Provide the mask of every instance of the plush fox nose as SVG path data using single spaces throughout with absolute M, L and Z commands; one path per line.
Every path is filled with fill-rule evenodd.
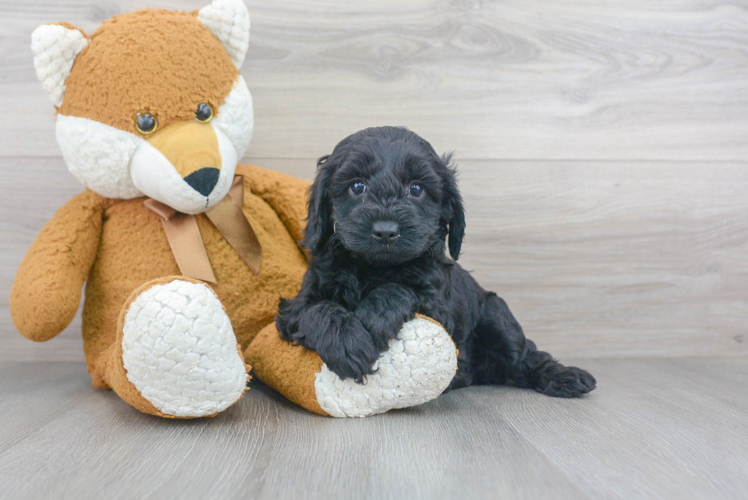
M 193 172 L 183 179 L 185 182 L 198 192 L 204 196 L 208 196 L 213 190 L 219 179 L 220 174 L 220 170 L 216 168 L 202 168 Z
M 376 221 L 372 227 L 372 233 L 374 237 L 382 243 L 387 244 L 399 236 L 399 226 L 395 222 L 389 221 Z

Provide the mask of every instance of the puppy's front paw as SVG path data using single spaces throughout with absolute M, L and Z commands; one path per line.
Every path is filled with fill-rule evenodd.
M 536 387 L 537 391 L 549 396 L 567 398 L 577 397 L 590 392 L 596 388 L 596 380 L 591 374 L 586 371 L 576 367 L 563 367 L 552 374 L 545 387 Z
M 356 318 L 351 317 L 348 321 L 342 324 L 339 332 L 331 337 L 336 340 L 317 347 L 317 351 L 322 360 L 327 364 L 328 368 L 342 379 L 351 378 L 358 383 L 364 383 L 364 376 L 374 373 L 373 365 L 380 356 L 380 351 L 375 346 L 371 335 Z

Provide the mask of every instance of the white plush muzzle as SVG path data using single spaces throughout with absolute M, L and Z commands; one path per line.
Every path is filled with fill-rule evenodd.
M 145 141 L 138 146 L 130 162 L 130 175 L 133 182 L 140 192 L 181 212 L 189 214 L 196 214 L 204 212 L 214 206 L 225 197 L 229 190 L 233 179 L 237 161 L 236 152 L 228 137 L 215 126 L 211 124 L 217 137 L 222 164 L 217 184 L 206 197 L 191 187 L 178 173 L 170 162 L 162 153 Z

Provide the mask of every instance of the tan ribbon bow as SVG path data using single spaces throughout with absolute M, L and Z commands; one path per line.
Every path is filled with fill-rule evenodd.
M 204 243 L 198 227 L 195 215 L 181 213 L 162 203 L 149 198 L 142 205 L 160 216 L 170 246 L 181 273 L 187 277 L 213 283 L 217 282 L 205 249 Z M 254 231 L 242 210 L 244 190 L 243 176 L 236 174 L 228 194 L 216 205 L 204 213 L 215 226 L 250 269 L 257 275 L 260 271 L 262 249 Z

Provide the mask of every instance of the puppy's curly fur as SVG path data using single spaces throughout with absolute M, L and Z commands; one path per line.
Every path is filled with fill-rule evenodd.
M 466 227 L 463 204 L 449 155 L 439 157 L 429 143 L 404 127 L 381 127 L 362 130 L 341 141 L 330 155 L 320 158 L 316 179 L 311 189 L 308 222 L 304 243 L 312 257 L 299 294 L 292 300 L 282 300 L 276 320 L 281 337 L 316 351 L 331 370 L 343 378 L 350 377 L 361 383 L 403 324 L 419 312 L 438 320 L 453 338 L 459 350 L 458 371 L 449 388 L 480 384 L 507 384 L 534 389 L 550 396 L 573 397 L 588 393 L 597 386 L 594 377 L 579 368 L 563 366 L 528 340 L 504 301 L 495 294 L 482 289 L 471 276 L 456 263 Z M 446 239 L 451 259 L 446 254 Z

